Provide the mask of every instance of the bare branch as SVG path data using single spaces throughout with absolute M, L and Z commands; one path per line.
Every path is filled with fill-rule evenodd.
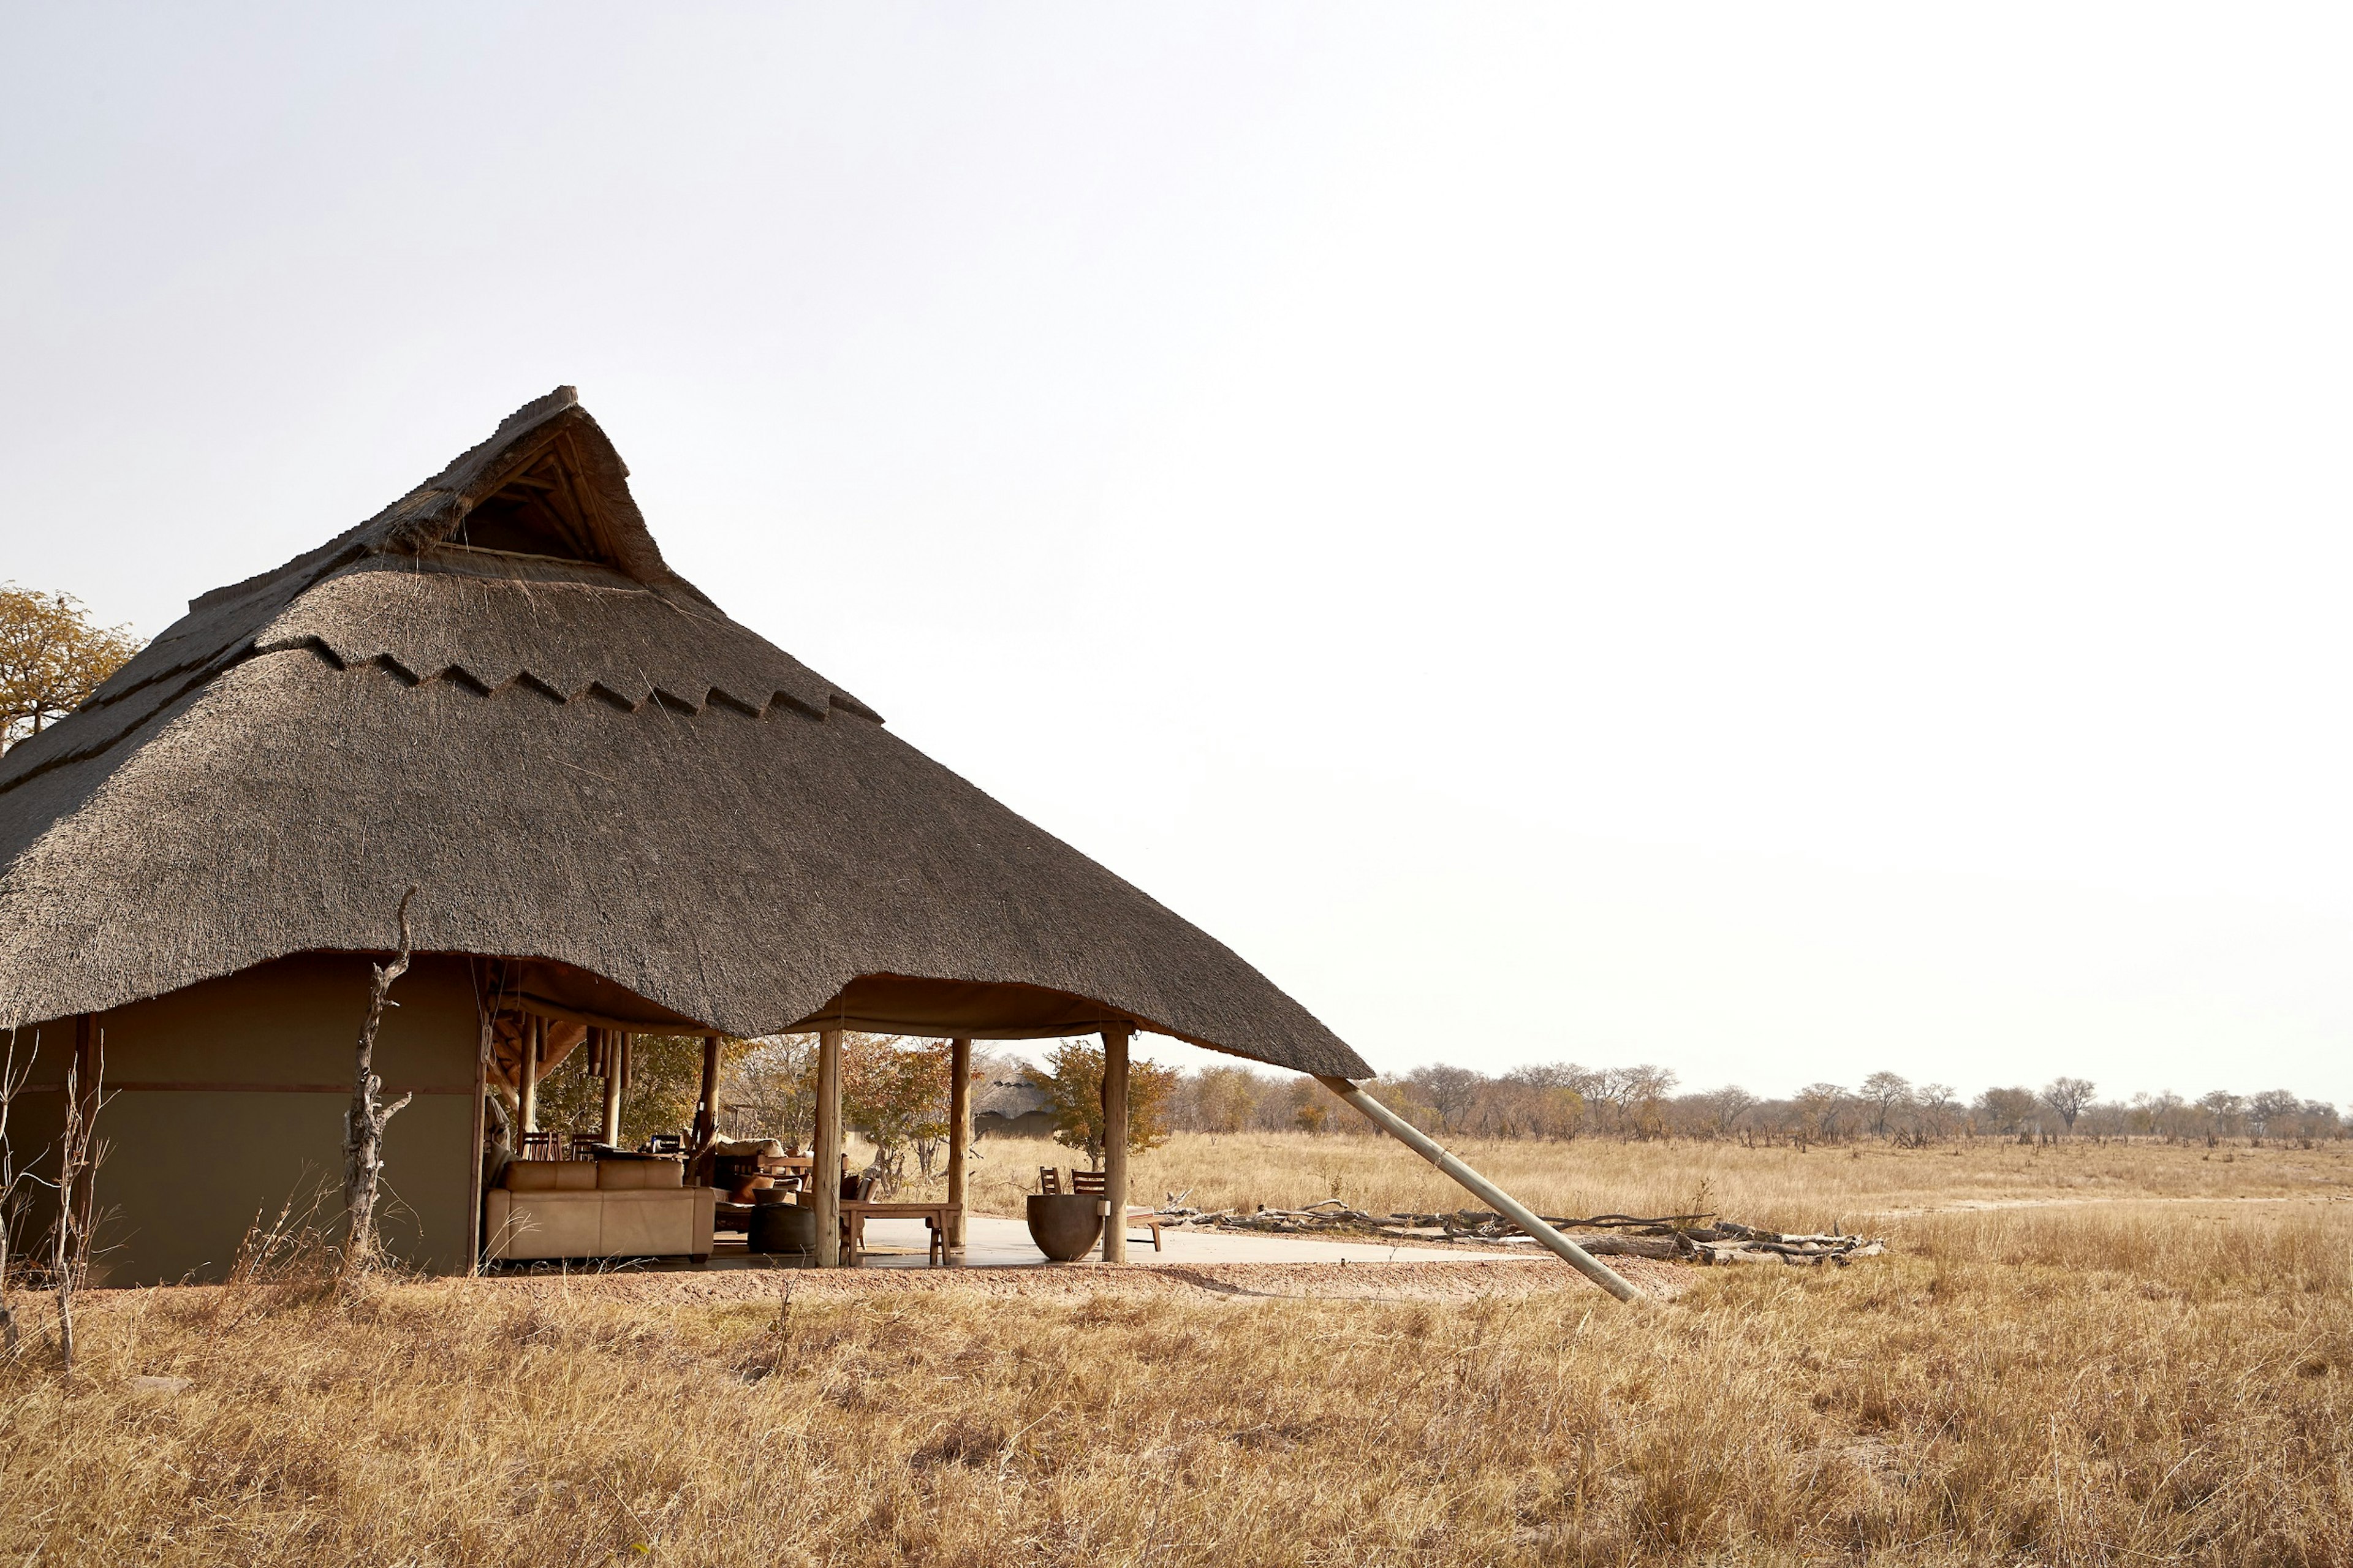
M 381 1080 L 373 1070 L 373 1056 L 385 1007 L 392 986 L 406 973 L 412 958 L 408 908 L 417 890 L 413 885 L 404 894 L 397 906 L 398 948 L 390 963 L 372 966 L 373 979 L 369 1005 L 356 1044 L 353 1100 L 345 1116 L 344 1194 L 347 1224 L 344 1267 L 347 1275 L 366 1271 L 377 1261 L 375 1212 L 385 1127 L 392 1117 L 409 1104 L 413 1095 L 406 1094 L 388 1106 L 380 1102 Z

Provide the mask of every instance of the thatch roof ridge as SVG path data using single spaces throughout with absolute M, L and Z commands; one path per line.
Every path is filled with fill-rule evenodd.
M 38 772 L 105 751 L 153 718 L 173 698 L 242 659 L 318 635 L 308 630 L 270 633 L 317 590 L 353 572 L 392 562 L 414 564 L 438 553 L 437 569 L 461 574 L 468 568 L 443 548 L 476 503 L 560 436 L 572 438 L 621 557 L 613 566 L 536 559 L 501 563 L 500 574 L 515 579 L 537 574 L 561 580 L 568 567 L 584 569 L 574 574 L 650 590 L 675 606 L 697 605 L 723 622 L 726 617 L 707 596 L 667 566 L 626 485 L 627 466 L 570 386 L 561 386 L 508 415 L 495 431 L 371 519 L 272 569 L 192 599 L 188 614 L 160 635 L 90 695 L 69 727 L 59 724 L 0 756 L 0 795 Z M 319 645 L 347 663 L 364 662 L 375 653 L 354 654 L 330 637 L 318 637 Z M 778 689 L 805 699 L 807 682 Z M 842 705 L 871 712 L 844 691 Z
M 618 457 L 566 391 L 531 405 L 393 510 L 272 574 L 204 597 L 84 710 L 0 759 L 0 1027 L 117 1005 L 298 952 L 380 949 L 402 887 L 415 882 L 419 949 L 549 962 L 620 985 L 656 1011 L 749 1037 L 860 1005 L 944 1018 L 993 987 L 1061 1002 L 1008 1031 L 1129 1019 L 1159 1032 L 1299 1070 L 1368 1076 L 1354 1051 L 1221 943 L 895 737 L 871 709 L 723 613 L 664 567 L 637 510 L 601 489 L 595 499 L 613 558 L 559 560 L 469 547 L 455 533 L 469 507 L 553 439 L 626 497 Z

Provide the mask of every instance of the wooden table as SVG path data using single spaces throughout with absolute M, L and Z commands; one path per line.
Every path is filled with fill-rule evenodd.
M 854 1259 L 863 1248 L 863 1226 L 868 1218 L 923 1218 L 927 1223 L 929 1240 L 928 1261 L 944 1266 L 947 1249 L 945 1237 L 953 1205 L 944 1202 L 912 1202 L 906 1203 L 844 1199 L 840 1204 L 844 1249 Z

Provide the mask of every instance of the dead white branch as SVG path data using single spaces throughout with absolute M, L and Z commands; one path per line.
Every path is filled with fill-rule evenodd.
M 392 985 L 407 971 L 412 952 L 407 909 L 417 889 L 411 886 L 397 905 L 398 949 L 391 963 L 372 966 L 373 983 L 369 1005 L 356 1045 L 353 1100 L 345 1117 L 344 1193 L 347 1225 L 343 1265 L 346 1274 L 363 1271 L 375 1264 L 379 1248 L 375 1214 L 385 1126 L 393 1116 L 410 1103 L 409 1093 L 388 1106 L 380 1102 L 381 1080 L 373 1069 L 373 1055 L 383 1015 Z

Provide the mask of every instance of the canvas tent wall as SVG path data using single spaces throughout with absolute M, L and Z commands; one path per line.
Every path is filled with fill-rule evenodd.
M 339 1214 L 343 1110 L 350 1100 L 353 1040 L 368 994 L 366 961 L 353 955 L 307 954 L 128 1005 L 98 1016 L 108 1093 L 96 1126 L 107 1147 L 97 1192 L 104 1221 L 92 1272 L 96 1282 L 139 1283 L 221 1277 L 234 1263 L 249 1227 L 276 1225 L 289 1206 L 297 1224 L 323 1198 L 325 1215 Z M 388 1176 L 383 1227 L 395 1254 L 430 1268 L 464 1269 L 470 1257 L 478 1009 L 464 959 L 421 958 L 396 990 L 402 1005 L 386 1015 L 376 1056 L 389 1094 L 416 1094 L 394 1123 L 400 1159 Z M 20 1058 L 38 1043 L 33 1083 L 10 1120 L 18 1148 L 39 1149 L 52 1136 L 64 1100 L 57 1090 L 73 1046 L 70 1024 L 20 1030 Z

